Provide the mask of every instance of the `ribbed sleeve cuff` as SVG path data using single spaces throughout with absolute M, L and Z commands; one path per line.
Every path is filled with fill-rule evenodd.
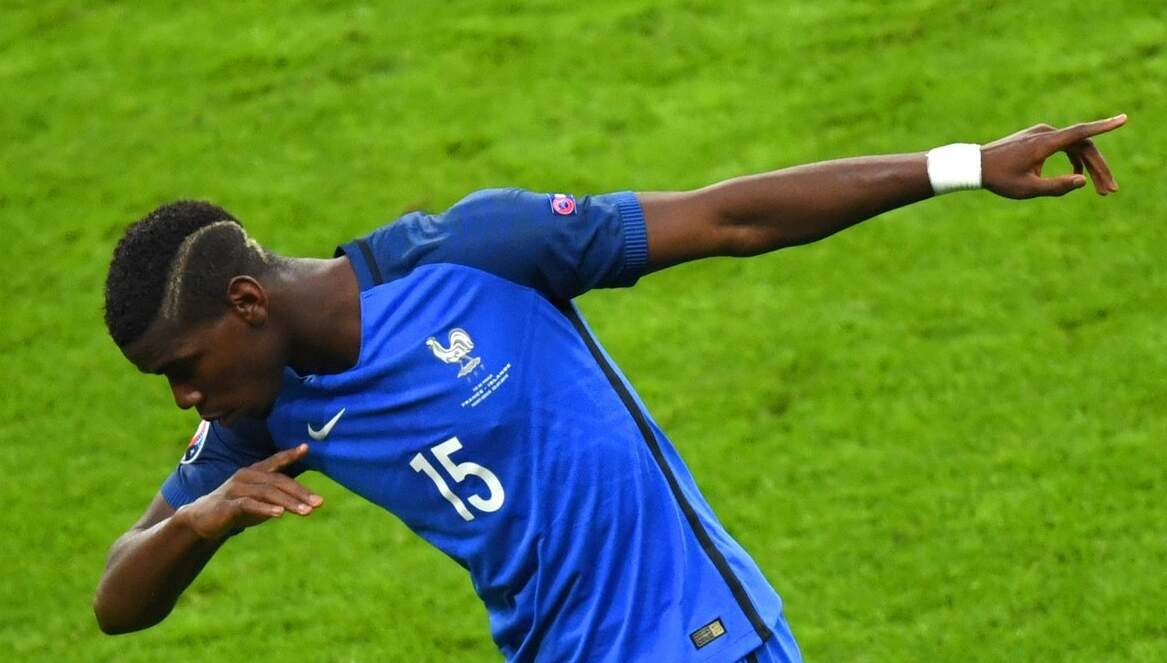
M 177 478 L 172 476 L 162 484 L 160 491 L 162 495 L 169 505 L 176 510 L 180 507 L 194 501 L 179 485 Z
M 645 271 L 648 261 L 648 253 L 647 236 L 643 211 L 636 195 L 631 192 L 621 192 L 613 196 L 622 220 L 624 240 L 624 265 L 619 282 L 629 284 L 635 283 Z

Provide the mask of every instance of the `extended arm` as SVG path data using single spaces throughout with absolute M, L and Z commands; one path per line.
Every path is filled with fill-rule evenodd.
M 158 494 L 141 519 L 112 545 L 94 600 L 94 611 L 101 629 L 108 634 L 124 633 L 150 627 L 167 617 L 181 594 L 195 578 L 233 529 L 252 526 L 282 515 L 286 511 L 308 516 L 323 500 L 279 471 L 301 459 L 307 452 L 307 444 L 278 453 L 253 465 L 241 469 L 214 491 L 176 511 Z
M 817 163 L 728 180 L 691 192 L 639 193 L 648 230 L 650 271 L 690 260 L 717 255 L 746 256 L 768 252 L 779 248 L 812 242 L 882 213 L 934 195 L 925 152 L 855 158 Z M 1090 137 L 1123 126 L 1125 114 L 1109 119 L 1058 129 L 1041 124 L 984 146 L 980 150 L 982 186 L 1004 197 L 1019 198 L 1062 195 L 1087 183 L 1083 171 L 1088 171 L 1100 195 L 1115 191 L 1118 187 Z M 1046 178 L 1041 177 L 1041 168 L 1047 158 L 1061 150 L 1067 153 L 1075 174 Z

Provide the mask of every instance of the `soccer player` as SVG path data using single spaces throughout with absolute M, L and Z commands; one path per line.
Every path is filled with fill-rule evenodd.
M 225 210 L 203 202 L 178 202 L 161 207 L 129 227 L 115 250 L 106 285 L 106 320 L 111 337 L 138 370 L 167 377 L 177 406 L 197 409 L 203 421 L 180 462 L 139 521 L 114 543 L 93 604 L 99 624 L 108 634 L 147 628 L 160 620 L 230 535 L 287 513 L 308 516 L 323 500 L 293 478 L 305 470 L 319 471 L 392 513 L 467 570 L 488 611 L 493 640 L 510 661 L 800 661 L 778 596 L 754 562 L 720 524 L 675 450 L 591 332 L 571 299 L 593 288 L 629 286 L 650 272 L 706 256 L 750 256 L 817 240 L 877 214 L 951 190 L 982 187 L 1009 198 L 1062 195 L 1085 185 L 1088 172 L 1099 195 L 1118 189 L 1091 137 L 1125 124 L 1121 116 L 1060 129 L 1041 124 L 984 146 L 957 144 L 923 152 L 830 161 L 735 179 L 690 192 L 609 194 L 582 198 L 509 189 L 476 192 L 439 215 L 412 213 L 340 248 L 329 260 L 286 258 L 264 251 Z M 1042 178 L 1042 164 L 1058 151 L 1068 154 L 1074 174 Z

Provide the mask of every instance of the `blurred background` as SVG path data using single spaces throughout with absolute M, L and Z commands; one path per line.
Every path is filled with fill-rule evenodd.
M 466 574 L 387 515 L 316 474 L 304 478 L 328 503 L 308 520 L 283 519 L 229 541 L 161 626 L 117 639 L 99 633 L 89 605 L 110 543 L 136 520 L 185 449 L 198 415 L 176 410 L 163 379 L 136 374 L 105 334 L 101 305 L 105 269 L 121 229 L 159 204 L 178 198 L 207 198 L 235 213 L 261 243 L 282 254 L 325 257 L 339 244 L 417 208 L 439 211 L 474 189 L 495 186 L 584 193 L 692 188 L 736 175 L 844 156 L 921 150 L 951 142 L 987 142 L 1041 121 L 1060 125 L 1127 112 L 1128 127 L 1098 140 L 1122 189 L 1104 200 L 1088 189 L 1060 199 L 1013 203 L 984 192 L 953 194 L 895 212 L 816 244 L 749 260 L 713 259 L 650 276 L 632 290 L 591 292 L 580 301 L 593 326 L 681 451 L 718 514 L 776 585 L 808 661 L 1167 661 L 1167 407 L 1167 203 L 1163 183 L 1167 5 L 1126 0 L 1107 3 L 770 1 L 552 2 L 20 2 L 0 1 L 0 221 L 7 258 L 0 263 L 0 570 L 0 660 L 158 660 L 500 661 Z M 1048 170 L 1070 170 L 1061 156 Z

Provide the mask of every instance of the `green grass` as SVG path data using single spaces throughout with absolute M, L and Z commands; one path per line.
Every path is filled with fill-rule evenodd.
M 987 141 L 1041 120 L 1059 124 L 1129 112 L 1130 126 L 1100 140 L 1123 190 L 1107 200 L 1082 191 L 1060 200 L 1011 203 L 984 193 L 952 195 L 888 215 L 824 242 L 753 260 L 716 260 L 676 267 L 626 291 L 595 292 L 581 300 L 590 320 L 684 455 L 717 512 L 777 585 L 806 656 L 817 661 L 1151 661 L 1167 659 L 1167 551 L 1162 502 L 1167 483 L 1167 201 L 1163 179 L 1167 11 L 1154 3 L 938 2 L 660 2 L 524 3 L 513 1 L 429 3 L 6 3 L 0 27 L 0 213 L 7 258 L 0 266 L 0 355 L 6 382 L 0 394 L 0 660 L 497 660 L 482 610 L 463 572 L 383 513 L 315 474 L 305 480 L 326 495 L 329 506 L 306 521 L 272 523 L 229 542 L 162 626 L 113 639 L 99 634 L 88 605 L 109 543 L 137 518 L 180 455 L 196 418 L 173 407 L 164 384 L 136 374 L 104 334 L 100 291 L 110 250 L 126 223 L 177 196 L 211 198 L 239 215 L 266 246 L 291 255 L 328 255 L 336 244 L 414 208 L 440 209 L 473 189 L 499 185 L 580 192 L 688 188 L 738 174 L 838 156 L 916 150 L 952 141 Z

